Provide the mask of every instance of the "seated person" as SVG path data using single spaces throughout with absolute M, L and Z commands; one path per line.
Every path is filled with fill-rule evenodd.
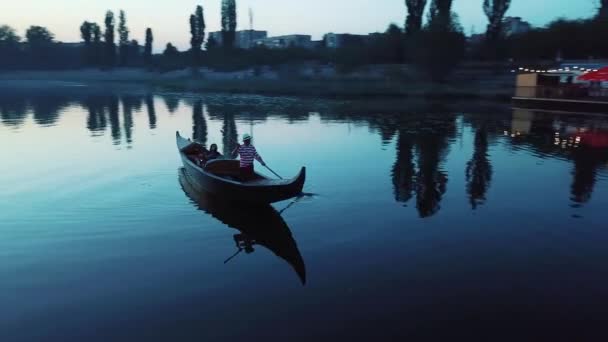
M 215 143 L 210 146 L 210 150 L 205 154 L 205 157 L 207 162 L 212 160 L 219 159 L 223 157 L 218 151 L 218 147 Z

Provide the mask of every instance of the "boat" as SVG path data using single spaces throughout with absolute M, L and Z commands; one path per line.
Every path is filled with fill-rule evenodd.
M 263 246 L 291 265 L 298 276 L 302 284 L 306 284 L 306 267 L 297 245 L 287 224 L 279 213 L 269 204 L 261 204 L 253 205 L 228 199 L 211 194 L 203 190 L 183 167 L 178 172 L 179 182 L 186 195 L 198 209 L 207 213 L 231 228 L 238 230 L 240 233 L 234 235 L 234 240 L 238 250 L 237 254 L 244 251 L 248 254 L 253 252 L 255 245 Z
M 251 180 L 245 182 L 239 181 L 239 161 L 234 159 L 220 159 L 207 162 L 203 168 L 195 163 L 193 157 L 202 150 L 206 151 L 204 146 L 182 136 L 176 131 L 176 142 L 186 172 L 207 192 L 228 198 L 237 199 L 242 202 L 257 203 L 273 203 L 286 200 L 301 195 L 306 177 L 306 168 L 302 167 L 300 171 L 294 178 L 285 180 L 272 179 L 256 172 Z

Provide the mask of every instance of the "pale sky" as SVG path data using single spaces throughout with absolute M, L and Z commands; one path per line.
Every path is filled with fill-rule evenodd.
M 171 42 L 181 50 L 189 48 L 189 16 L 198 4 L 204 5 L 207 32 L 220 30 L 220 0 L 173 0 L 169 1 L 135 0 L 4 0 L 0 12 L 0 25 L 7 24 L 14 27 L 22 37 L 26 28 L 31 25 L 45 26 L 55 34 L 57 40 L 67 42 L 80 41 L 79 25 L 85 20 L 94 21 L 102 26 L 106 10 L 112 9 L 118 17 L 118 10 L 123 9 L 127 12 L 128 25 L 131 31 L 131 39 L 138 39 L 142 44 L 146 26 L 152 27 L 155 38 L 155 50 L 161 52 L 167 42 Z M 248 7 L 254 10 L 254 29 L 269 31 L 269 35 L 300 34 L 311 34 L 314 39 L 321 39 L 323 34 L 328 32 L 365 34 L 384 30 L 392 21 L 402 26 L 407 12 L 403 0 L 237 0 L 238 29 L 249 29 Z M 541 26 L 558 17 L 575 18 L 585 18 L 594 14 L 597 6 L 597 0 L 513 0 L 507 16 L 520 16 L 536 26 Z M 487 21 L 482 11 L 482 0 L 454 0 L 454 7 L 467 34 L 474 28 L 477 33 L 484 32 Z

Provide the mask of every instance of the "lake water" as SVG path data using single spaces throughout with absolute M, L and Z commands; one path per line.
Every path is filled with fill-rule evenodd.
M 106 86 L 90 87 L 58 84 L 49 88 L 13 87 L 0 90 L 0 341 L 158 341 L 265 340 L 269 341 L 318 340 L 556 340 L 606 340 L 608 294 L 608 117 L 541 113 L 495 104 L 461 103 L 423 103 L 400 100 L 339 101 L 271 97 L 172 94 Z M 258 210 L 226 207 L 204 194 L 194 193 L 180 180 L 181 164 L 175 145 L 175 131 L 206 144 L 217 143 L 222 151 L 230 150 L 231 139 L 252 133 L 256 147 L 271 168 L 284 177 L 294 176 L 302 165 L 307 167 L 306 196 Z

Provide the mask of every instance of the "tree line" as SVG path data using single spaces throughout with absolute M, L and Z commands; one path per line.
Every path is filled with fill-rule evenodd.
M 306 61 L 335 65 L 345 70 L 371 64 L 415 64 L 435 81 L 442 81 L 463 59 L 491 61 L 552 59 L 558 56 L 569 58 L 608 57 L 608 48 L 604 43 L 608 37 L 608 0 L 601 0 L 596 16 L 586 20 L 571 20 L 559 19 L 542 28 L 507 36 L 502 25 L 512 0 L 483 0 L 480 4 L 489 21 L 482 42 L 467 41 L 457 14 L 452 11 L 453 0 L 405 0 L 406 18 L 403 27 L 392 23 L 385 32 L 365 38 L 353 35 L 348 37 L 338 49 L 330 49 L 323 44 L 313 49 L 290 47 L 283 49 L 270 49 L 262 46 L 244 50 L 235 47 L 237 21 L 236 0 L 221 0 L 221 41 L 206 36 L 206 25 L 203 6 L 198 5 L 189 17 L 190 47 L 187 51 L 180 51 L 171 43 L 167 43 L 162 54 L 153 55 L 153 34 L 151 28 L 146 28 L 144 48 L 135 39 L 131 39 L 125 11 L 120 11 L 117 25 L 113 11 L 107 11 L 102 28 L 98 23 L 84 21 L 80 27 L 82 46 L 70 46 L 56 42 L 53 34 L 45 27 L 33 26 L 27 29 L 25 41 L 9 26 L 0 26 L 0 53 L 5 61 L 0 68 L 11 69 L 19 68 L 146 67 L 162 71 L 204 66 L 219 70 L 232 70 L 255 67 L 296 64 Z
M 103 32 L 101 26 L 95 22 L 84 21 L 80 27 L 80 35 L 82 40 L 80 44 L 68 44 L 56 41 L 53 33 L 47 28 L 33 25 L 26 30 L 25 41 L 20 37 L 13 28 L 6 25 L 0 26 L 0 53 L 3 57 L 3 61 L 0 65 L 0 69 L 66 69 L 86 67 L 94 67 L 105 68 L 133 66 L 151 66 L 153 53 L 153 34 L 151 28 L 147 28 L 145 34 L 145 44 L 143 49 L 137 40 L 130 38 L 130 31 L 127 25 L 126 13 L 120 10 L 118 21 L 118 27 L 116 27 L 115 14 L 111 11 L 107 11 L 105 16 Z M 116 42 L 116 33 L 118 33 L 118 46 Z

